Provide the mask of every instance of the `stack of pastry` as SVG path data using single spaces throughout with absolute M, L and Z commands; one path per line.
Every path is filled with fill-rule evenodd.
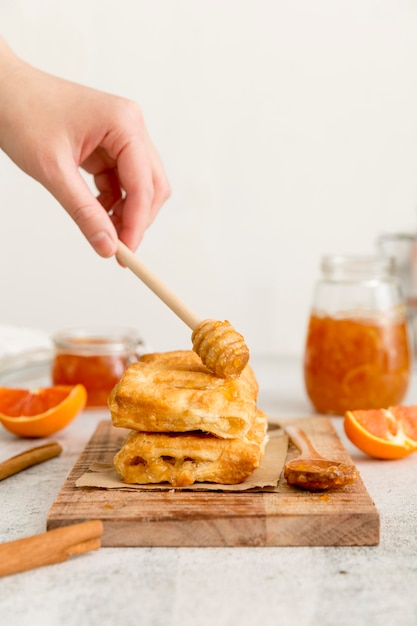
M 177 488 L 200 482 L 232 484 L 243 482 L 258 467 L 265 448 L 267 424 L 266 415 L 257 408 L 258 383 L 249 364 L 238 377 L 225 379 L 217 377 L 206 368 L 192 350 L 147 354 L 128 368 L 109 396 L 109 405 L 113 425 L 132 430 L 114 458 L 114 467 L 125 483 L 149 484 L 167 482 Z

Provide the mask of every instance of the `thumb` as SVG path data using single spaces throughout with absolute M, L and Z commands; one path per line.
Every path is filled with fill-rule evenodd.
M 116 230 L 109 216 L 103 207 L 94 196 L 87 184 L 77 169 L 70 175 L 66 175 L 65 182 L 58 191 L 52 193 L 78 226 L 95 251 L 102 257 L 109 257 L 114 255 L 117 250 L 117 235 Z

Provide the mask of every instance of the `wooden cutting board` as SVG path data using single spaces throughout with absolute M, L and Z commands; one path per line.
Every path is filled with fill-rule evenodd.
M 114 450 L 115 430 L 108 421 L 100 424 L 64 484 L 48 514 L 47 530 L 74 523 L 94 519 L 102 520 L 104 528 L 102 545 L 115 547 L 136 546 L 350 546 L 378 544 L 380 523 L 378 512 L 360 477 L 353 485 L 340 490 L 312 493 L 288 486 L 282 475 L 275 491 L 248 492 L 188 491 L 127 491 L 76 487 L 75 482 L 93 463 L 108 460 L 109 450 Z M 315 417 L 299 420 L 319 452 L 340 461 L 350 461 L 350 458 L 328 418 Z M 292 458 L 297 452 L 293 446 L 289 446 L 287 458 Z

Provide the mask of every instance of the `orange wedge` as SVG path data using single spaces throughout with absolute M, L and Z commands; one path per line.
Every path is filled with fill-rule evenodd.
M 5 428 L 18 436 L 30 438 L 46 437 L 64 428 L 82 411 L 86 404 L 87 394 L 85 387 L 80 384 L 70 386 L 52 386 L 35 390 L 8 388 L 0 387 L 0 421 Z
M 382 459 L 399 459 L 417 451 L 417 406 L 394 406 L 387 409 L 355 410 L 345 412 L 344 429 L 347 436 L 358 448 L 370 456 Z

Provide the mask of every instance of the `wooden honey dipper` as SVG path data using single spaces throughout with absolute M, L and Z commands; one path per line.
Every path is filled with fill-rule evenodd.
M 193 349 L 199 356 L 204 365 L 217 376 L 223 378 L 229 378 L 238 376 L 247 364 L 249 360 L 249 352 L 242 335 L 235 331 L 229 322 L 209 319 L 201 319 L 148 268 L 136 256 L 126 245 L 119 241 L 116 256 L 118 260 L 135 274 L 193 331 L 192 336 Z

